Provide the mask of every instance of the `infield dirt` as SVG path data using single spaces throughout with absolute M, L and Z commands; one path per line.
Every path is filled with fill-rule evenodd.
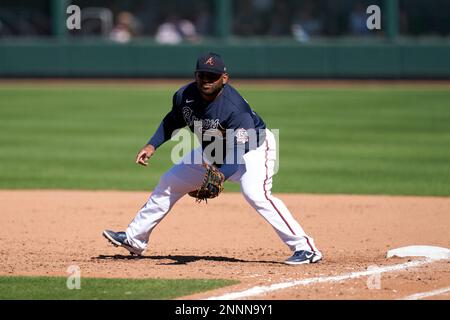
M 1 212 L 0 219 L 1 228 L 0 275 L 30 275 L 67 276 L 67 268 L 72 265 L 80 266 L 82 277 L 153 278 L 215 278 L 239 280 L 241 284 L 185 298 L 199 299 L 260 285 L 267 285 L 279 282 L 368 270 L 368 266 L 390 265 L 404 262 L 409 259 L 385 259 L 387 250 L 408 245 L 432 245 L 450 248 L 450 198 L 287 194 L 278 195 L 291 210 L 306 232 L 313 236 L 325 259 L 319 264 L 289 267 L 281 262 L 291 254 L 272 229 L 245 201 L 240 194 L 226 193 L 207 204 L 196 205 L 192 198 L 184 197 L 153 232 L 150 247 L 143 258 L 130 257 L 124 249 L 111 247 L 101 235 L 104 229 L 124 230 L 148 196 L 146 192 L 84 191 L 0 191 Z M 450 262 L 446 260 L 399 272 L 382 274 L 379 289 L 368 289 L 367 277 L 334 283 L 324 283 L 282 290 L 253 298 L 264 299 L 396 299 L 412 294 L 450 286 Z M 449 292 L 432 298 L 450 299 Z

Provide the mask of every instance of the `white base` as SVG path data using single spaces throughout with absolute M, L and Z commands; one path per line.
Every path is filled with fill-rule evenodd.
M 444 259 L 450 259 L 450 249 L 440 247 L 432 246 L 417 245 L 411 246 L 403 247 L 387 251 L 387 258 L 395 257 L 426 257 L 426 258 L 439 260 Z

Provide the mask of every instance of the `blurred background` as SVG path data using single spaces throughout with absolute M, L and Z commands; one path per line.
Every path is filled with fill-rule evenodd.
M 245 77 L 322 78 L 372 77 L 389 78 L 448 78 L 450 74 L 450 1 L 446 0 L 214 0 L 72 0 L 1 0 L 0 8 L 0 77 L 183 77 L 191 75 L 192 62 L 197 54 L 209 50 L 219 51 L 225 55 L 235 76 Z M 70 30 L 66 27 L 67 7 L 72 4 L 81 7 L 81 30 Z M 365 12 L 369 5 L 378 5 L 381 9 L 381 30 L 370 30 L 365 26 L 369 15 Z

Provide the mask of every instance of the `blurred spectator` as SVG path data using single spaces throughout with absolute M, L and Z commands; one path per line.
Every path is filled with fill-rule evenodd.
M 110 38 L 114 41 L 118 42 L 123 43 L 129 42 L 132 38 L 140 33 L 141 25 L 139 21 L 129 12 L 123 11 L 118 14 L 116 24 L 112 30 L 110 34 Z
M 159 26 L 155 37 L 156 41 L 162 44 L 177 44 L 183 41 L 195 42 L 200 41 L 194 24 L 190 21 L 186 19 L 181 19 L 175 14 L 170 14 L 166 21 Z
M 307 0 L 300 8 L 294 17 L 292 24 L 292 31 L 295 39 L 301 42 L 308 41 L 311 37 L 318 36 L 322 34 L 324 28 L 323 19 L 316 12 L 313 2 Z
M 382 7 L 384 2 L 388 0 L 225 0 L 232 3 L 232 34 L 243 37 L 260 36 L 282 37 L 296 35 L 297 40 L 306 41 L 312 37 L 323 36 L 336 38 L 349 35 L 357 36 L 382 35 L 382 31 L 369 31 L 366 27 L 367 15 L 365 11 L 369 4 L 375 4 Z M 217 19 L 214 8 L 215 0 L 91 0 L 70 0 L 84 10 L 90 7 L 107 9 L 114 15 L 116 22 L 108 24 L 108 28 L 104 28 L 99 19 L 84 19 L 82 30 L 70 31 L 71 36 L 107 36 L 116 41 L 125 42 L 138 36 L 157 37 L 163 42 L 197 41 L 202 37 L 214 36 Z M 52 32 L 52 0 L 0 0 L 0 37 L 37 36 L 50 36 Z M 404 36 L 419 37 L 427 37 L 450 36 L 450 0 L 399 0 L 399 14 L 400 34 Z M 174 24 L 168 19 L 162 20 L 170 13 L 175 13 L 188 21 Z M 112 25 L 114 30 L 110 32 Z
M 366 8 L 361 2 L 357 2 L 354 6 L 349 18 L 350 29 L 350 33 L 353 35 L 357 36 L 366 35 L 370 34 L 370 30 L 367 27 L 367 22 L 368 16 L 366 12 Z

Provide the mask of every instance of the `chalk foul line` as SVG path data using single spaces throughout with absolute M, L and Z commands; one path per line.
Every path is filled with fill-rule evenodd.
M 445 287 L 447 288 L 443 288 L 427 292 L 412 294 L 414 295 L 407 296 L 400 299 L 401 300 L 418 300 L 423 299 L 434 296 L 446 293 L 450 291 L 450 287 Z
M 437 259 L 428 259 L 424 260 L 417 260 L 395 265 L 379 267 L 364 271 L 354 272 L 336 276 L 320 277 L 310 278 L 279 283 L 266 286 L 257 286 L 243 291 L 228 293 L 223 295 L 210 297 L 205 300 L 228 300 L 241 299 L 260 295 L 279 290 L 297 286 L 307 285 L 319 283 L 336 282 L 384 273 L 387 272 L 393 272 L 405 270 L 409 268 L 417 267 L 437 261 Z

